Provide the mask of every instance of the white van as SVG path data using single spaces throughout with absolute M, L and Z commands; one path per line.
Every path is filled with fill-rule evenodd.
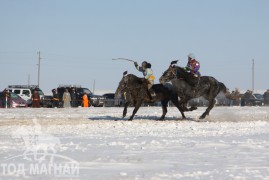
M 31 105 L 32 103 L 31 98 L 34 91 L 34 90 L 38 90 L 38 92 L 40 96 L 41 101 L 43 100 L 44 96 L 44 94 L 42 90 L 37 87 L 39 86 L 33 85 L 9 85 L 8 88 L 5 88 L 10 92 L 12 92 L 18 95 L 25 100 L 26 100 L 28 105 Z

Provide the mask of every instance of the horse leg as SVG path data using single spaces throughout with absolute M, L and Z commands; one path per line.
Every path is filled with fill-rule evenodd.
M 135 103 L 135 107 L 131 116 L 129 119 L 129 121 L 133 120 L 134 115 L 135 115 L 142 104 L 142 101 L 139 101 Z
M 127 111 L 128 105 L 129 107 L 129 102 L 127 102 L 124 104 L 123 117 L 123 118 L 126 117 Z
M 176 98 L 172 98 L 171 100 L 173 103 L 177 108 L 180 112 L 182 116 L 182 119 L 186 119 L 184 112 L 184 110 L 182 106 L 180 105 L 182 105 L 181 100 L 179 103 L 178 98 L 177 96 Z
M 184 111 L 192 111 L 197 109 L 197 107 L 193 106 L 192 105 L 189 109 L 187 106 L 189 100 L 193 98 L 186 98 L 188 99 L 183 99 L 179 102 L 181 102 L 181 104 L 183 104 Z
M 205 115 L 209 115 L 209 113 L 214 106 L 216 102 L 216 100 L 215 99 L 211 99 L 209 102 L 209 105 L 205 112 L 200 116 L 200 119 L 203 119 L 207 116 Z
M 187 108 L 187 104 L 188 100 L 181 98 L 179 102 L 180 106 L 181 104 L 182 110 L 183 112 L 188 111 L 190 110 Z
M 160 119 L 158 119 L 163 121 L 165 117 L 165 116 L 167 113 L 167 108 L 168 102 L 166 99 L 165 101 L 161 101 L 163 114 L 162 115 Z

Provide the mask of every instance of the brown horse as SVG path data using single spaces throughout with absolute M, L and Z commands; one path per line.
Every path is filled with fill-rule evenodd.
M 173 88 L 160 84 L 156 84 L 152 86 L 152 88 L 156 95 L 153 99 L 150 98 L 148 93 L 147 84 L 147 80 L 138 77 L 132 74 L 125 75 L 125 74 L 120 82 L 118 87 L 115 93 L 115 97 L 119 97 L 123 94 L 125 94 L 125 102 L 124 106 L 123 117 L 125 117 L 127 112 L 127 109 L 130 104 L 133 104 L 135 107 L 131 116 L 128 120 L 132 120 L 137 112 L 142 103 L 146 102 L 148 103 L 157 102 L 161 101 L 163 113 L 160 119 L 160 120 L 164 120 L 165 116 L 167 112 L 167 106 L 169 101 L 171 100 L 181 113 L 183 118 L 185 118 L 185 116 L 183 112 L 182 107 L 179 103 L 177 94 L 173 90 Z

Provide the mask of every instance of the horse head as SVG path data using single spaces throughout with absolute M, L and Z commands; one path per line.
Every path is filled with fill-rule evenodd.
M 159 81 L 162 85 L 163 84 L 172 80 L 173 79 L 177 78 L 177 76 L 175 66 L 171 65 L 169 67 L 163 74 L 159 79 Z
M 159 78 L 160 83 L 165 84 L 163 83 L 168 82 L 174 79 L 183 79 L 187 81 L 191 80 L 190 79 L 190 73 L 186 72 L 184 68 L 174 65 L 178 62 L 176 61 L 172 61 L 169 67 L 163 74 L 160 78 L 160 80 Z

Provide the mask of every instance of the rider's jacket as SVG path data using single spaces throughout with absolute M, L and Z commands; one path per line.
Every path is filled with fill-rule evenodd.
M 185 68 L 186 70 L 191 72 L 192 73 L 197 75 L 200 76 L 200 71 L 199 73 L 200 65 L 200 64 L 197 60 L 193 59 L 192 60 L 188 62 L 187 66 Z
M 153 72 L 151 68 L 149 68 L 143 69 L 142 67 L 138 66 L 136 66 L 136 69 L 141 72 L 142 72 L 146 80 L 147 79 L 151 84 L 155 84 L 154 83 L 155 75 L 154 77 Z

